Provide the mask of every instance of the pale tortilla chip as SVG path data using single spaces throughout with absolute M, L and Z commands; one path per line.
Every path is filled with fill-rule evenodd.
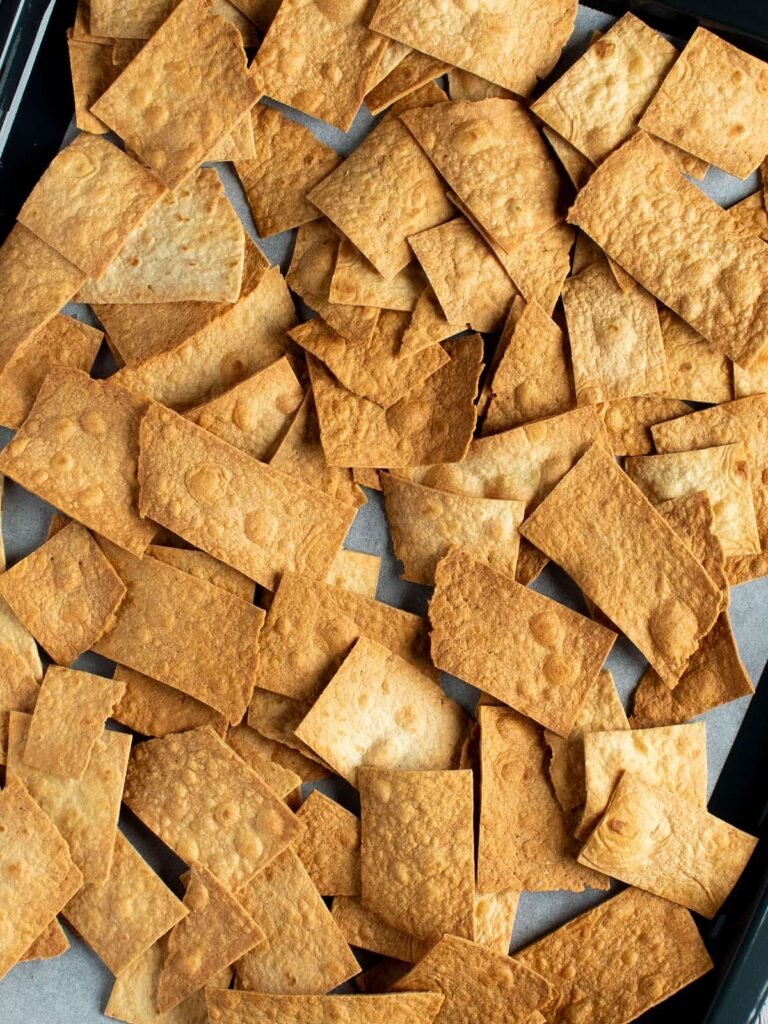
M 355 815 L 318 790 L 314 790 L 298 810 L 297 817 L 304 829 L 293 848 L 321 896 L 360 895 L 360 821 Z
M 654 448 L 651 430 L 657 424 L 688 414 L 691 410 L 691 406 L 682 401 L 661 396 L 639 396 L 630 398 L 615 400 L 598 406 L 597 411 L 605 427 L 607 434 L 610 448 L 616 456 L 634 456 L 653 453 Z
M 89 764 L 93 747 L 103 731 L 105 722 L 124 693 L 125 685 L 93 674 L 50 665 L 43 680 L 29 727 L 23 759 L 26 764 L 44 772 L 81 781 Z
M 588 181 L 595 168 L 593 163 L 565 138 L 546 124 L 541 129 L 543 134 L 551 146 L 572 183 L 577 190 L 581 189 Z
M 762 191 L 758 190 L 743 200 L 729 207 L 728 211 L 745 229 L 758 236 L 764 241 L 768 241 L 768 215 Z
M 125 694 L 114 710 L 112 717 L 136 732 L 151 737 L 160 737 L 205 725 L 209 725 L 219 733 L 226 728 L 226 718 L 209 706 L 177 689 L 123 665 L 116 665 L 114 678 L 125 685 Z
M 733 363 L 733 367 L 734 397 L 741 398 L 768 393 L 768 356 L 764 349 L 749 369 L 745 369 Z
M 56 958 L 67 952 L 70 948 L 70 943 L 64 931 L 55 917 L 44 931 L 37 938 L 18 962 L 27 962 L 33 960 L 47 960 Z
M 301 787 L 302 779 L 298 773 L 270 759 L 270 752 L 263 738 L 246 724 L 242 723 L 235 727 L 229 727 L 225 739 L 228 744 L 262 779 L 281 799 L 285 799 Z
M 367 767 L 358 772 L 362 817 L 362 897 L 364 905 L 395 927 L 423 939 L 434 940 L 448 932 L 471 940 L 474 936 L 474 849 L 472 771 L 410 771 Z
M 342 548 L 337 554 L 324 580 L 331 586 L 348 590 L 361 596 L 373 599 L 376 595 L 381 567 L 381 556 Z
M 602 819 L 580 853 L 579 861 L 614 877 L 694 910 L 708 918 L 713 918 L 737 882 L 757 843 L 757 838 L 730 825 L 698 806 L 681 799 L 675 790 L 648 785 L 641 776 L 626 772 L 618 782 Z
M 713 624 L 720 609 L 720 590 L 680 539 L 608 454 L 596 444 L 520 527 L 522 534 L 563 568 L 597 606 L 638 647 L 671 688 L 675 686 L 690 657 Z M 594 531 L 596 522 L 600 524 L 598 544 Z
M 733 366 L 732 362 L 669 309 L 660 309 L 659 318 L 670 381 L 668 393 L 684 400 L 719 404 L 733 399 L 732 369 L 737 382 L 739 375 L 754 372 Z
M 768 316 L 768 250 L 763 242 L 736 224 L 731 216 L 694 185 L 682 177 L 650 137 L 640 131 L 604 162 L 577 197 L 568 217 L 594 239 L 622 268 L 720 350 L 747 367 L 765 343 Z M 741 287 L 733 288 L 730 282 L 738 278 Z
M 332 915 L 345 938 L 351 945 L 410 963 L 415 963 L 427 953 L 430 944 L 391 926 L 380 917 L 364 907 L 359 897 L 338 896 L 333 899 Z
M 76 125 L 80 130 L 100 135 L 108 131 L 108 126 L 92 113 L 90 108 L 115 80 L 121 71 L 120 67 L 113 64 L 112 56 L 113 46 L 111 41 L 104 45 L 82 39 L 74 38 L 68 34 L 68 47 L 72 85 L 74 97 Z
M 235 159 L 235 170 L 242 184 L 260 236 L 265 237 L 296 227 L 320 216 L 318 209 L 306 200 L 307 193 L 337 167 L 342 160 L 332 149 L 320 142 L 309 129 L 286 117 L 276 109 L 258 103 L 252 109 L 251 116 L 256 150 L 252 159 Z
M 576 863 L 577 846 L 571 836 L 570 822 L 552 793 L 547 770 L 547 748 L 540 728 L 533 722 L 509 708 L 480 706 L 479 710 L 481 763 L 481 797 L 478 852 L 478 887 L 480 891 L 495 892 L 506 887 L 531 891 L 565 890 L 579 892 L 587 888 L 608 888 L 608 880 Z
M 242 39 L 236 27 L 213 11 L 210 0 L 182 0 L 136 57 L 93 106 L 94 115 L 111 127 L 168 188 L 176 188 L 222 137 L 229 133 L 259 97 L 260 93 L 255 77 L 248 73 Z M 184 53 L 184 60 L 178 60 L 178 53 Z
M 464 324 L 450 324 L 444 315 L 433 289 L 429 286 L 422 292 L 413 310 L 410 322 L 403 335 L 401 342 L 401 353 L 411 354 L 431 345 L 436 344 L 464 331 Z
M 331 303 L 367 306 L 384 309 L 413 312 L 426 286 L 425 278 L 418 265 L 412 262 L 391 279 L 385 279 L 347 239 L 342 239 L 339 246 L 329 293 Z
M 429 1024 L 436 1020 L 436 1015 L 442 1003 L 442 996 L 435 993 L 407 993 L 366 996 L 271 995 L 263 993 L 226 991 L 210 989 L 207 994 L 210 1019 L 216 1024 L 272 1024 L 279 1019 L 284 1024 Z
M 255 592 L 255 583 L 230 567 L 201 551 L 152 544 L 145 553 L 198 579 L 204 580 L 249 603 L 253 603 Z
M 244 884 L 295 839 L 300 831 L 294 816 L 248 765 L 207 726 L 187 732 L 141 743 L 134 749 L 128 770 L 124 799 L 130 809 L 186 862 L 203 864 L 231 891 Z

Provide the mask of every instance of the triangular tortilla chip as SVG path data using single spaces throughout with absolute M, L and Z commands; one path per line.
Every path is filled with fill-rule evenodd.
M 427 286 L 419 298 L 414 308 L 409 325 L 404 332 L 401 342 L 401 351 L 405 354 L 411 354 L 431 345 L 435 344 L 462 332 L 465 327 L 461 324 L 450 324 L 443 313 L 432 286 Z
M 723 608 L 727 607 L 729 600 L 729 583 L 725 569 L 725 557 L 721 543 L 713 531 L 714 512 L 706 492 L 700 491 L 687 496 L 668 500 L 657 505 L 656 509 L 680 536 L 720 589 Z
M 226 737 L 227 741 L 246 762 L 252 766 L 255 757 L 276 767 L 285 769 L 289 774 L 299 776 L 301 783 L 316 781 L 330 775 L 329 770 L 298 751 L 275 739 L 270 738 L 242 722 L 237 728 L 230 729 Z M 262 771 L 262 776 L 269 786 L 277 792 L 281 787 L 269 781 L 267 773 Z M 263 769 L 254 767 L 257 773 Z
M 584 186 L 594 170 L 594 164 L 566 139 L 548 125 L 544 124 L 541 129 L 543 134 L 556 154 L 566 173 L 577 190 Z
M 324 896 L 349 895 L 360 895 L 360 821 L 355 815 L 318 790 L 314 790 L 299 808 L 297 818 L 305 828 L 296 843 L 294 849 L 320 894 Z
M 252 992 L 234 992 L 210 989 L 206 994 L 211 1019 L 218 1024 L 273 1024 L 278 1020 L 283 1024 L 432 1024 L 442 1003 L 442 997 L 434 993 L 408 993 L 366 996 L 311 996 L 268 995 Z
M 33 960 L 45 960 L 57 958 L 62 955 L 70 949 L 70 943 L 57 918 L 54 918 L 48 926 L 31 945 L 19 962 L 27 962 Z
M 330 770 L 324 764 L 318 755 L 296 737 L 294 731 L 309 710 L 311 704 L 265 690 L 256 688 L 248 711 L 248 725 L 259 733 L 300 753 L 306 758 L 312 759 L 325 768 L 325 774 L 330 774 Z

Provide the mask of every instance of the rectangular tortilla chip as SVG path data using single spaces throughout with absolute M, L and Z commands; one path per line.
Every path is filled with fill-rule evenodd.
M 431 654 L 436 666 L 465 680 L 563 736 L 568 736 L 599 670 L 617 638 L 612 631 L 504 575 L 459 548 L 453 548 L 437 567 L 435 592 L 429 610 L 432 627 Z
M 421 959 L 428 951 L 430 944 L 394 927 L 363 906 L 362 902 L 358 897 L 338 896 L 333 899 L 332 915 L 350 945 L 413 964 Z
M 708 918 L 714 917 L 738 880 L 757 843 L 756 838 L 730 825 L 696 805 L 680 799 L 678 794 L 667 789 L 648 785 L 641 777 L 627 771 L 618 782 L 602 818 L 579 855 L 579 862 L 695 911 Z
M 97 652 L 192 696 L 218 711 L 234 724 L 241 720 L 251 696 L 258 655 L 258 635 L 264 620 L 264 612 L 215 586 L 152 558 L 139 559 L 110 546 L 108 556 L 128 591 L 114 626 L 94 647 Z
M 381 556 L 356 551 L 349 549 L 342 549 L 337 554 L 326 576 L 325 580 L 330 586 L 345 589 L 364 597 L 375 599 L 376 595 L 381 568 Z
M 509 708 L 480 706 L 479 710 L 481 765 L 481 797 L 478 854 L 478 889 L 482 892 L 496 892 L 505 888 L 533 891 L 566 890 L 581 893 L 585 888 L 608 889 L 608 881 L 598 873 L 582 867 L 575 861 L 578 848 L 570 834 L 570 822 L 552 793 L 547 770 L 547 750 L 541 730 L 535 723 Z
M 640 131 L 603 163 L 580 193 L 569 213 L 569 221 L 578 225 L 647 290 L 686 321 L 706 339 L 741 365 L 749 366 L 764 345 L 768 328 L 768 253 L 763 242 L 740 227 L 730 215 L 694 185 L 684 179 L 649 136 Z M 741 281 L 740 288 L 730 286 L 733 280 Z M 706 281 L 702 276 L 701 267 L 707 266 Z
M 412 312 L 426 286 L 426 280 L 417 263 L 410 263 L 391 279 L 385 279 L 347 239 L 341 238 L 328 297 L 332 303 L 338 303 Z
M 690 913 L 681 907 L 635 888 L 630 888 L 570 921 L 544 938 L 516 953 L 515 959 L 545 977 L 555 988 L 554 996 L 544 1009 L 547 1021 L 553 1024 L 567 1024 L 571 1008 L 576 1000 L 591 1024 L 615 1024 L 619 1021 L 631 1021 L 710 970 L 713 965 Z M 615 953 L 622 949 L 631 950 L 635 964 L 630 971 Z
M 326 796 L 320 790 L 313 790 L 297 812 L 297 818 L 303 826 L 303 831 L 295 845 L 295 851 L 321 896 L 360 895 L 360 820 L 340 804 Z
M 680 539 L 615 462 L 613 457 L 595 444 L 521 526 L 521 534 L 561 566 L 600 609 L 638 648 L 672 689 L 700 643 L 713 624 L 720 609 L 720 590 Z M 594 523 L 600 523 L 600 545 L 594 545 Z
M 322 995 L 274 995 L 251 992 L 208 989 L 206 997 L 212 1019 L 223 1024 L 271 1024 L 278 1020 L 285 1024 L 389 1024 L 432 1024 L 443 1001 L 442 995 L 435 993 L 407 993 L 353 996 L 347 995 L 326 996 Z
M 728 358 L 670 310 L 660 309 L 659 317 L 670 381 L 669 393 L 684 400 L 719 404 L 733 399 L 732 370 L 736 373 L 750 373 L 734 366 Z
M 188 864 L 199 862 L 206 867 L 232 892 L 243 885 L 299 836 L 300 830 L 295 817 L 246 763 L 207 726 L 187 732 L 147 741 L 136 746 L 129 765 L 124 796 L 125 803 L 141 820 Z M 200 778 L 205 778 L 205 787 L 200 786 Z
M 141 512 L 269 589 L 274 589 L 282 572 L 300 572 L 324 578 L 343 542 L 356 512 L 351 506 L 247 456 L 210 433 L 159 405 L 152 405 L 142 422 L 139 470 Z
M 117 664 L 113 678 L 125 686 L 125 693 L 113 712 L 113 718 L 134 731 L 149 737 L 162 737 L 170 733 L 184 731 L 206 725 L 221 733 L 226 727 L 226 718 L 211 707 L 175 688 L 128 667 Z
M 364 905 L 396 928 L 423 939 L 435 940 L 446 932 L 470 939 L 474 939 L 474 850 L 472 772 L 463 770 L 445 771 L 410 771 L 366 767 L 358 772 L 362 817 L 362 899 Z

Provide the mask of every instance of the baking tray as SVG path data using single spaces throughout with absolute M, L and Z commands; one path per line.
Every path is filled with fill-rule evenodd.
M 710 974 L 641 1018 L 645 1022 L 684 1024 L 746 1024 L 755 1020 L 768 995 L 768 749 L 764 736 L 768 715 L 768 684 L 759 687 L 751 701 L 741 700 L 707 714 L 710 810 L 762 839 L 744 875 L 714 922 L 698 921 L 717 967 Z M 2 0 L 0 7 L 0 239 L 6 236 L 27 193 L 61 145 L 75 135 L 65 33 L 74 20 L 75 0 Z M 72 949 L 60 960 L 17 966 L 0 984 L 0 1024 L 98 1024 L 111 988 L 111 974 L 70 930 Z M 681 41 L 701 22 L 760 56 L 768 59 L 768 5 L 761 0 L 731 0 L 726 4 L 699 0 L 622 4 L 593 0 L 592 7 L 580 7 L 576 29 L 560 61 L 559 72 L 582 52 L 593 29 L 603 29 L 629 8 L 660 30 Z M 359 512 L 346 546 L 383 557 L 378 599 L 424 615 L 430 590 L 401 581 L 379 495 L 368 491 L 369 503 Z M 768 606 L 768 578 L 732 590 L 732 617 L 741 655 L 754 683 L 767 674 L 768 646 L 765 611 Z M 513 951 L 606 897 L 602 893 L 575 894 L 523 894 L 513 936 Z M 7 484 L 3 529 L 10 565 L 43 542 L 52 509 L 11 482 Z M 178 876 L 185 866 L 126 810 L 119 826 L 166 882 L 178 892 Z M 286 266 L 292 249 L 292 233 L 259 240 L 240 186 L 228 165 L 217 165 L 227 192 L 249 231 L 272 262 Z M 364 109 L 347 135 L 315 120 L 281 108 L 343 154 L 352 151 L 375 122 Z M 620 639 L 608 662 L 626 706 L 646 663 L 627 641 Z M 536 589 L 585 612 L 580 593 L 559 570 L 550 566 L 534 584 Z M 756 176 L 743 183 L 711 169 L 703 187 L 725 206 L 757 188 Z M 471 709 L 477 691 L 444 675 L 445 690 Z M 356 792 L 340 781 L 319 786 L 356 811 Z M 112 664 L 89 653 L 75 666 L 109 676 Z M 102 349 L 93 373 L 104 377 L 115 369 L 107 348 Z M 95 322 L 85 306 L 67 306 L 69 314 Z M 0 448 L 12 434 L 0 428 Z M 376 959 L 361 953 L 364 966 Z

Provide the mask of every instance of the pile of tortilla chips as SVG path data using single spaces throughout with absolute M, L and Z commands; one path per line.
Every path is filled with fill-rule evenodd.
M 0 574 L 0 978 L 19 962 L 60 956 L 70 945 L 59 919 L 75 929 L 115 976 L 105 1015 L 132 1024 L 624 1024 L 713 967 L 692 915 L 716 916 L 747 864 L 757 839 L 707 811 L 706 711 L 753 693 L 729 624 L 730 586 L 768 575 L 768 212 L 763 188 L 724 211 L 695 184 L 711 165 L 744 179 L 768 154 L 768 66 L 700 28 L 682 51 L 630 13 L 611 26 L 556 81 L 548 78 L 574 25 L 576 0 L 507 0 L 491 5 L 349 0 L 81 0 L 69 42 L 79 135 L 52 160 L 0 250 L 0 423 L 17 431 L 0 456 L 0 472 L 58 510 L 41 545 Z M 359 507 L 382 501 L 405 579 L 434 588 L 428 619 L 376 600 L 381 559 L 343 546 Z M 603 891 L 592 909 L 509 957 L 520 893 Z M 233 206 L 214 161 L 231 161 L 260 234 L 298 229 L 286 274 L 268 261 Z M 160 878 L 117 826 L 122 803 L 189 868 L 180 878 Z M 605 660 L 621 635 L 648 661 L 628 719 Z M 358 147 L 329 148 L 288 107 L 347 132 L 364 102 L 380 117 Z M 581 613 L 528 586 L 551 559 L 584 593 Z M 481 691 L 460 705 L 440 688 L 441 670 Z M 88 650 L 115 662 L 113 679 L 77 667 Z M 89 375 L 103 339 L 118 368 L 104 380 Z M 60 312 L 69 301 L 89 304 L 100 330 Z M 334 798 L 310 786 L 336 777 Z

